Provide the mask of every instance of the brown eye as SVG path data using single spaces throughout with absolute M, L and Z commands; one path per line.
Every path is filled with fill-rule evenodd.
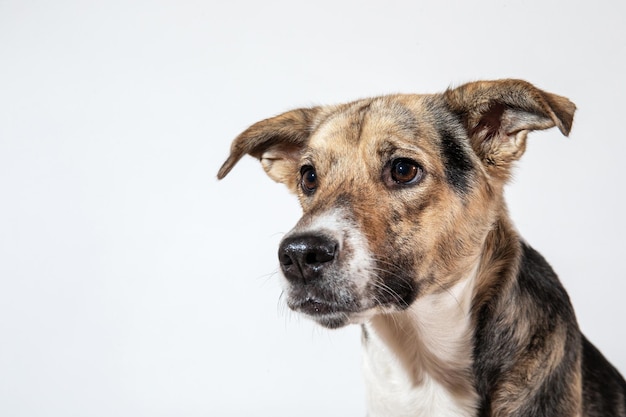
M 301 175 L 301 179 L 300 183 L 303 191 L 306 195 L 311 195 L 316 190 L 317 186 L 317 175 L 315 169 L 309 165 L 304 165 L 300 171 Z
M 415 162 L 409 159 L 403 158 L 392 160 L 391 167 L 391 178 L 394 183 L 404 185 L 408 185 L 416 183 L 421 179 L 423 172 L 422 168 Z

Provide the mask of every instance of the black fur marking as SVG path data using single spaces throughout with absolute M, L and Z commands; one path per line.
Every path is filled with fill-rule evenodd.
M 582 367 L 583 387 L 583 402 L 584 416 L 589 417 L 620 416 L 626 415 L 626 383 L 623 378 L 619 373 L 589 341 L 583 335 L 582 342 L 582 355 L 583 363 Z
M 415 281 L 410 272 L 414 267 L 414 262 L 408 257 L 397 257 L 387 262 L 383 262 L 380 266 L 380 271 L 378 274 L 382 282 L 376 288 L 377 293 L 376 298 L 381 305 L 395 305 L 401 309 L 405 309 L 409 307 L 417 297 L 419 292 L 419 285 Z
M 441 151 L 443 160 L 445 165 L 446 177 L 447 182 L 460 194 L 466 194 L 471 180 L 472 171 L 474 168 L 472 161 L 464 148 L 452 132 L 447 129 L 440 130 L 441 140 Z

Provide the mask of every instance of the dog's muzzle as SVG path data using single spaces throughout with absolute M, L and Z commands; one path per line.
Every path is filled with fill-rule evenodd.
M 331 328 L 335 328 L 345 325 L 354 314 L 360 312 L 360 303 L 356 294 L 352 291 L 350 282 L 341 266 L 340 244 L 333 238 L 318 232 L 307 232 L 288 236 L 281 242 L 278 253 L 281 268 L 288 285 L 287 292 L 287 305 L 293 310 L 303 313 L 324 326 Z

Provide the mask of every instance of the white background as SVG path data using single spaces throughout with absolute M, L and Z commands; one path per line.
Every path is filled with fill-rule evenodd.
M 326 331 L 287 311 L 279 297 L 276 245 L 299 217 L 299 207 L 285 189 L 266 178 L 257 162 L 247 156 L 222 183 L 214 178 L 233 138 L 251 123 L 294 107 L 347 101 L 365 96 L 396 92 L 435 92 L 470 80 L 511 77 L 524 78 L 547 90 L 571 98 L 579 107 L 571 137 L 566 139 L 555 130 L 530 135 L 526 153 L 507 192 L 511 214 L 524 237 L 545 255 L 560 275 L 573 300 L 582 329 L 620 370 L 626 373 L 626 267 L 624 178 L 626 91 L 626 3 L 619 1 L 340 1 L 336 0 L 298 1 L 18 1 L 0 0 L 0 416 L 364 416 L 358 328 Z

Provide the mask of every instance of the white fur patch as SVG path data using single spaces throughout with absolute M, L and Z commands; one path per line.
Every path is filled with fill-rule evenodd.
M 419 298 L 407 311 L 374 317 L 366 326 L 367 339 L 364 343 L 364 373 L 367 387 L 368 417 L 411 417 L 415 416 L 446 417 L 474 416 L 477 408 L 477 395 L 473 386 L 472 373 L 472 328 L 470 314 L 471 300 L 475 272 L 470 277 L 458 282 L 448 291 Z

